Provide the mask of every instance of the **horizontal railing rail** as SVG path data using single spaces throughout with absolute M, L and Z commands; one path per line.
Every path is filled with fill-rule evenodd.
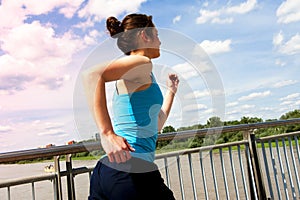
M 15 186 L 24 184 L 28 184 L 28 183 L 44 181 L 49 180 L 53 180 L 56 178 L 56 174 L 54 173 L 50 173 L 52 174 L 46 174 L 28 177 L 22 178 L 18 178 L 10 180 L 0 182 L 0 188 L 7 187 Z M 93 167 L 79 167 L 81 168 L 76 168 L 72 170 L 72 174 L 73 176 L 86 173 L 89 173 L 93 171 Z M 63 171 L 59 173 L 61 177 L 64 177 L 68 175 L 68 173 L 67 171 Z
M 71 154 L 75 153 L 88 152 L 96 150 L 102 150 L 99 140 L 94 142 L 88 142 L 70 145 L 66 145 L 58 146 L 47 148 L 42 148 L 27 150 L 16 151 L 12 152 L 0 153 L 0 164 L 3 163 L 13 162 L 25 160 L 57 156 Z M 182 139 L 197 136 L 203 137 L 207 135 L 220 134 L 237 131 L 244 131 L 257 129 L 264 128 L 269 128 L 279 126 L 285 126 L 295 124 L 300 124 L 300 118 L 295 118 L 297 119 L 281 120 L 250 124 L 245 124 L 230 126 L 224 126 L 220 127 L 210 128 L 195 130 L 191 130 L 176 132 L 169 133 L 159 134 L 158 141 L 177 139 Z

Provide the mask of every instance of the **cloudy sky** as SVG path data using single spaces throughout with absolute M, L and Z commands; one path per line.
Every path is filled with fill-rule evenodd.
M 204 50 L 218 76 L 216 76 L 222 84 L 222 93 L 225 98 L 224 102 L 225 109 L 224 120 L 239 120 L 242 116 L 259 117 L 265 119 L 278 118 L 286 112 L 300 108 L 300 85 L 299 81 L 300 69 L 300 2 L 296 0 L 279 1 L 269 0 L 262 1 L 250 0 L 207 1 L 193 0 L 189 1 L 169 0 L 133 0 L 129 1 L 115 0 L 46 0 L 42 1 L 0 0 L 0 152 L 39 147 L 51 143 L 60 145 L 70 140 L 78 140 L 94 135 L 87 127 L 85 134 L 77 126 L 89 118 L 83 115 L 79 121 L 74 116 L 74 94 L 83 63 L 96 48 L 109 38 L 105 29 L 105 19 L 112 15 L 121 19 L 128 13 L 137 12 L 152 15 L 157 27 L 179 33 L 192 40 Z M 171 116 L 167 124 L 175 126 L 190 125 L 196 122 L 204 123 L 215 112 L 212 103 L 213 92 L 203 76 L 197 81 L 188 79 L 194 72 L 186 66 L 188 60 L 176 59 L 166 59 L 172 57 L 162 50 L 162 57 L 155 62 L 179 73 L 183 79 L 182 85 L 190 85 L 196 103 L 182 108 L 183 99 L 178 98 Z M 200 114 L 198 119 L 189 118 L 196 108 Z M 179 95 L 189 99 L 182 88 Z M 185 115 L 178 116 L 180 110 L 185 110 Z

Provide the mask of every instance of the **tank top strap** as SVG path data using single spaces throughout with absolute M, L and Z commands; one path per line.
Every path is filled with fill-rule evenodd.
M 152 71 L 151 74 L 150 73 L 152 83 L 157 83 L 156 80 L 155 76 L 154 75 Z

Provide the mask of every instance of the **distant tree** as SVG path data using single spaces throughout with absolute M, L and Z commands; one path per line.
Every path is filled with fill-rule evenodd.
M 208 128 L 215 127 L 219 127 L 223 126 L 223 122 L 221 121 L 220 117 L 215 116 L 213 117 L 212 117 L 207 120 L 207 124 L 206 124 Z
M 218 143 L 221 143 L 225 140 L 222 138 L 222 134 L 215 134 L 211 135 L 208 135 L 203 138 L 203 143 L 202 143 L 204 146 L 211 145 Z M 220 117 L 214 116 L 207 120 L 206 127 L 209 128 L 218 127 L 222 127 L 224 123 L 221 121 Z
M 226 121 L 224 122 L 224 126 L 228 126 L 239 125 L 240 123 L 240 121 L 236 120 L 232 121 Z
M 170 126 L 165 126 L 162 131 L 162 133 L 176 132 L 175 128 L 169 125 Z
M 300 118 L 300 110 L 298 109 L 296 109 L 296 110 L 288 112 L 280 117 L 281 120 L 285 120 L 295 118 Z
M 300 110 L 298 109 L 296 109 L 296 110 L 288 112 L 280 117 L 281 120 L 284 120 L 296 118 L 300 118 Z M 296 125 L 288 125 L 286 128 L 286 132 L 292 132 L 299 131 L 300 129 L 300 125 L 298 124 L 294 124 Z
M 258 123 L 263 122 L 263 119 L 255 117 L 247 117 L 243 116 L 240 121 L 241 124 L 245 124 Z
M 198 124 L 194 125 L 185 127 L 181 127 L 177 129 L 177 131 L 181 131 L 192 130 L 196 130 L 205 128 L 205 126 L 201 124 Z
M 160 149 L 170 144 L 170 142 L 171 142 L 173 141 L 169 141 L 163 140 L 165 141 L 157 141 L 156 146 L 157 149 Z M 165 126 L 162 131 L 161 133 L 165 133 L 176 132 L 176 131 L 174 127 L 169 125 L 170 126 Z

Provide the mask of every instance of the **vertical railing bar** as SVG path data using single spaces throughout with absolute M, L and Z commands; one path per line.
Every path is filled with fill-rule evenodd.
M 170 189 L 171 184 L 170 186 L 170 180 L 169 171 L 167 157 L 164 157 L 164 161 L 165 169 L 166 179 L 167 185 Z
M 245 194 L 246 200 L 250 199 L 248 198 L 249 196 L 247 188 L 247 183 L 245 179 L 245 174 L 243 164 L 242 162 L 241 151 L 240 145 L 238 145 L 238 153 L 239 161 L 241 172 L 243 182 L 243 186 Z
M 298 191 L 299 197 L 300 195 L 300 190 L 299 181 L 298 170 L 296 165 L 294 152 L 293 149 L 293 145 L 291 139 L 291 137 L 288 137 L 290 150 L 292 161 L 295 175 L 296 179 L 296 180 Z
M 280 188 L 278 181 L 278 171 L 276 167 L 275 159 L 272 146 L 272 141 L 270 140 L 268 141 L 269 145 L 269 149 L 271 157 L 273 169 L 275 181 L 277 190 L 277 194 L 279 199 L 280 200 L 282 199 L 281 195 Z
M 276 146 L 277 154 L 280 166 L 281 174 L 284 188 L 285 194 L 286 199 L 288 199 L 288 191 L 287 184 L 285 176 L 285 173 L 283 167 L 281 156 L 279 145 L 278 140 L 277 138 L 275 141 L 276 142 Z
M 90 170 L 88 173 L 89 177 L 89 181 L 91 181 L 92 172 Z
M 274 196 L 272 186 L 270 175 L 270 173 L 268 163 L 268 159 L 267 161 L 265 146 L 263 141 L 261 141 L 262 149 L 262 153 L 264 161 L 265 168 L 266 172 L 266 176 L 268 181 L 268 185 L 271 198 L 272 199 L 274 199 Z
M 250 174 L 249 174 L 251 178 L 251 183 L 248 184 L 252 184 L 254 192 L 254 198 L 257 199 L 258 199 L 256 188 L 255 182 L 254 175 L 252 170 L 249 170 Z M 247 145 L 245 150 L 246 150 L 247 159 L 249 164 L 250 169 L 253 169 L 251 162 L 250 151 L 249 153 L 249 148 Z
M 58 200 L 62 200 L 63 199 L 62 195 L 62 191 L 61 176 L 60 163 L 59 158 L 60 160 L 60 156 L 54 156 L 55 170 L 56 175 L 56 179 L 55 180 L 56 188 L 57 194 L 56 192 L 57 198 Z
M 210 150 L 210 155 L 211 167 L 214 183 L 215 192 L 216 196 L 216 200 L 219 200 L 219 193 L 217 183 L 215 171 L 215 169 L 214 165 L 212 151 L 214 150 Z
M 194 200 L 197 200 L 197 192 L 196 188 L 194 175 L 193 168 L 191 153 L 188 153 L 188 158 L 190 170 L 191 179 L 192 183 L 192 187 L 193 191 Z
M 297 136 L 294 136 L 294 141 L 295 139 L 296 148 L 298 157 L 299 165 L 300 163 L 300 153 L 298 140 Z
M 286 163 L 286 165 L 288 173 L 289 180 L 292 193 L 293 199 L 296 199 L 295 187 L 294 186 L 293 180 L 291 174 L 291 170 L 289 162 L 289 160 L 286 148 L 285 140 L 286 139 L 282 138 L 282 142 L 284 154 L 285 159 Z
M 223 181 L 224 183 L 226 195 L 226 199 L 227 199 L 231 198 L 229 197 L 228 184 L 226 175 L 226 171 L 224 163 L 222 148 L 219 148 L 220 159 L 222 168 Z
M 203 159 L 202 152 L 200 149 L 199 154 L 199 158 L 201 170 L 202 176 L 203 185 L 204 189 L 205 197 L 206 200 L 209 200 L 208 194 L 206 181 L 205 170 L 203 164 Z
M 32 185 L 32 200 L 35 200 L 35 186 L 33 181 L 31 185 Z
M 10 187 L 10 186 L 7 187 L 7 191 L 8 197 L 7 195 L 8 199 L 9 200 L 11 200 Z
M 232 148 L 233 147 L 229 146 L 229 153 L 231 166 L 233 177 L 234 184 L 236 196 L 236 199 L 238 200 L 240 199 L 239 194 L 237 182 L 236 176 L 235 167 L 233 160 L 232 153 Z
M 66 163 L 67 179 L 67 188 L 68 200 L 74 200 L 76 199 L 75 194 L 75 189 L 74 180 L 72 163 L 72 154 L 68 154 L 67 156 L 66 154 Z
M 182 200 L 183 200 L 185 199 L 184 188 L 182 175 L 181 168 L 180 159 L 179 155 L 175 156 L 177 157 L 177 164 L 179 179 L 181 192 Z
M 57 183 L 56 179 L 57 177 L 56 175 L 55 178 L 53 180 L 53 189 L 54 193 L 53 191 L 54 196 L 54 200 L 58 200 L 57 195 L 58 197 L 57 190 L 56 181 Z

